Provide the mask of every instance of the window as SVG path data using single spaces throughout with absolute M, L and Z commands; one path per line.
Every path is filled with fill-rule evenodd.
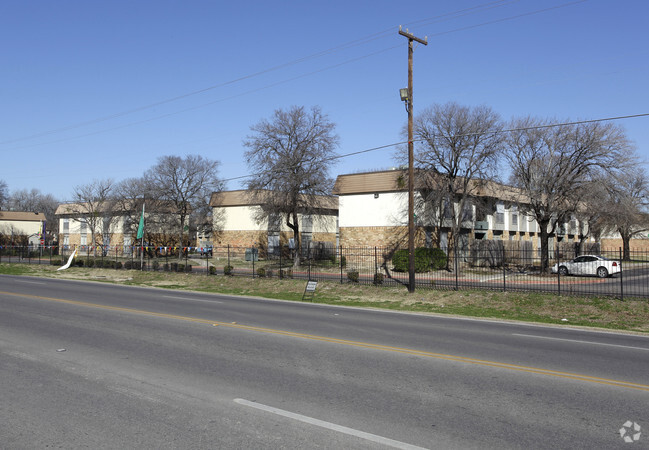
M 466 201 L 463 206 L 462 213 L 462 221 L 473 221 L 473 206 L 470 201 Z
M 498 202 L 496 203 L 496 207 L 495 218 L 496 224 L 504 224 L 505 222 L 505 210 L 504 203 L 502 202 Z
M 65 218 L 67 219 L 63 219 L 63 232 L 69 232 L 69 219 Z
M 446 219 L 452 219 L 454 215 L 454 207 L 452 202 L 447 199 L 445 199 L 444 203 L 444 207 L 443 218 Z

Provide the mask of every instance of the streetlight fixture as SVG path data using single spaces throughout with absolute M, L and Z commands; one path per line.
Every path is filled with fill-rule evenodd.
M 400 96 L 402 101 L 406 102 L 406 105 L 409 101 L 409 95 L 408 88 L 403 88 L 401 89 L 400 90 Z

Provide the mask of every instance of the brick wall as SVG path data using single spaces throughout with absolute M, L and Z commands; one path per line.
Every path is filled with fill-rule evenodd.
M 602 238 L 600 242 L 601 242 L 601 248 L 606 250 L 610 250 L 622 248 L 623 244 L 622 239 Z M 649 239 L 630 239 L 630 247 L 631 251 L 642 251 L 644 252 L 649 251 Z

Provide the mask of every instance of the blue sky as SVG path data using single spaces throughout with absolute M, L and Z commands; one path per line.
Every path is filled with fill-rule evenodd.
M 337 1 L 222 2 L 218 1 L 28 0 L 0 2 L 1 69 L 0 74 L 0 178 L 12 190 L 37 188 L 62 200 L 70 200 L 73 187 L 102 178 L 122 179 L 139 176 L 156 162 L 157 156 L 197 154 L 221 161 L 220 175 L 226 179 L 249 175 L 242 143 L 254 123 L 271 116 L 276 108 L 319 105 L 335 124 L 342 143 L 337 152 L 345 154 L 399 142 L 407 116 L 397 90 L 407 85 L 407 40 L 397 33 L 400 24 L 419 37 L 428 36 L 428 45 L 414 48 L 414 112 L 436 103 L 454 101 L 467 106 L 489 105 L 505 119 L 528 115 L 560 121 L 603 118 L 649 113 L 649 3 L 644 0 L 599 0 L 491 1 L 487 0 Z M 331 175 L 393 167 L 396 147 L 340 159 Z M 649 161 L 649 116 L 620 120 L 644 161 Z M 240 180 L 228 181 L 227 189 L 240 189 Z

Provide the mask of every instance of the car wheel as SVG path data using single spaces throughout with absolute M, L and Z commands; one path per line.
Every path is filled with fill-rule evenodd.
M 596 272 L 597 276 L 600 278 L 605 278 L 609 276 L 608 270 L 604 267 L 599 267 Z
M 558 270 L 559 274 L 563 276 L 567 276 L 569 274 L 568 269 L 564 266 L 560 266 Z

